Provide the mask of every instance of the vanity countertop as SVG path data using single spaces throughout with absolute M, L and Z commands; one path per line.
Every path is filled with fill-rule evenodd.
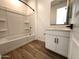
M 47 30 L 52 30 L 63 31 L 71 31 L 71 29 L 66 27 L 60 26 L 54 26 L 52 27 L 48 27 Z

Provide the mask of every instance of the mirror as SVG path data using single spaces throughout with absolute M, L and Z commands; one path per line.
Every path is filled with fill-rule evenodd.
M 68 19 L 70 12 L 69 14 L 69 9 L 67 8 L 69 8 L 68 4 L 69 6 L 68 2 L 70 1 L 64 0 L 55 0 L 51 2 L 51 7 L 50 20 L 50 24 L 53 25 L 53 24 L 56 25 L 58 24 L 67 25 L 69 24 L 69 17 Z

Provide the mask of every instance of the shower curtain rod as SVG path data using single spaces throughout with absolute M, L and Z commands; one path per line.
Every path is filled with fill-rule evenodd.
M 18 0 L 21 2 L 28 6 L 28 7 L 34 11 L 35 11 L 33 8 L 23 1 L 22 0 Z

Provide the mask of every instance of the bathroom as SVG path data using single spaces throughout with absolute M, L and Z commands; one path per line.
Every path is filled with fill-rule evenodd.
M 79 0 L 0 0 L 0 59 L 79 59 L 79 42 L 78 38 L 79 26 L 78 18 L 79 12 Z

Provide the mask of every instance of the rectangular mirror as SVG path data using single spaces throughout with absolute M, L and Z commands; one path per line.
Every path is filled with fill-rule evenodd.
M 69 23 L 69 16 L 71 15 L 68 15 L 72 13 L 69 13 L 70 9 L 68 8 L 70 7 L 69 2 L 71 1 L 63 0 L 55 0 L 51 2 L 51 6 L 50 19 L 50 24 L 53 25 L 54 24 L 55 25 L 59 24 L 60 25 L 68 25 Z

